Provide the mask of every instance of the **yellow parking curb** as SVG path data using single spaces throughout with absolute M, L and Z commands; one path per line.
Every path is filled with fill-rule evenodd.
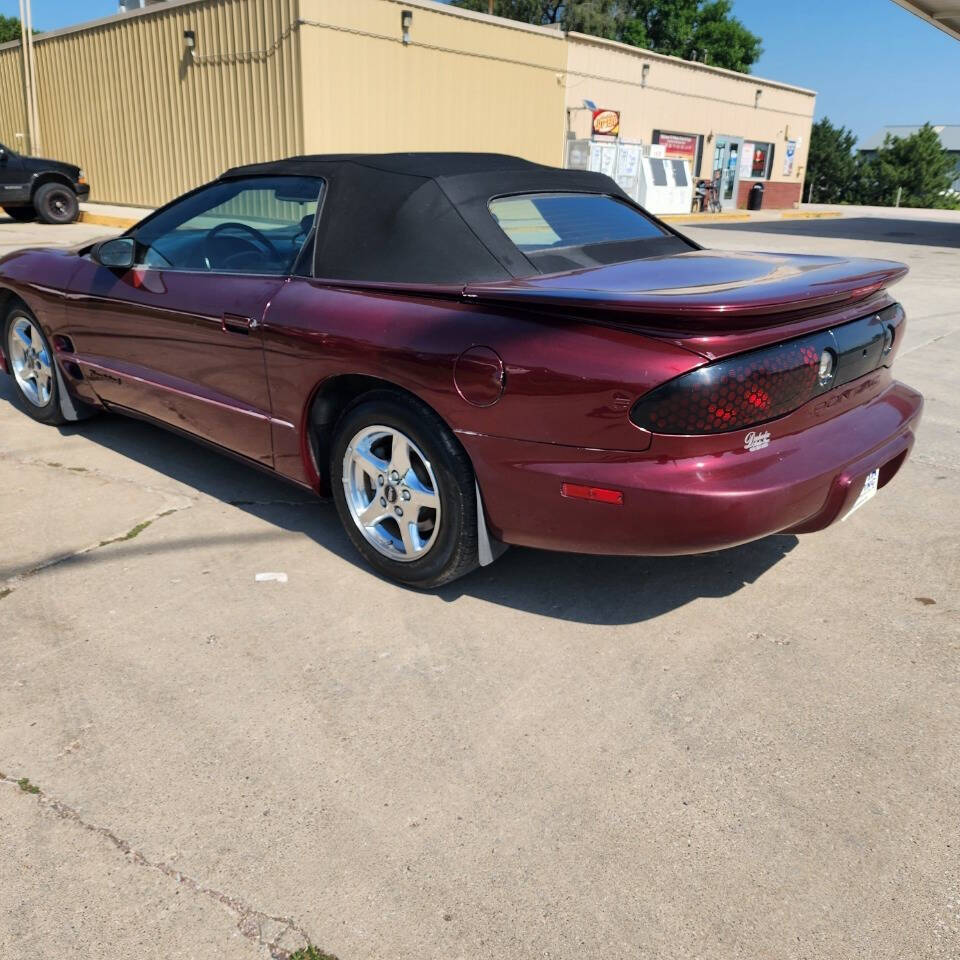
M 674 214 L 663 215 L 659 218 L 665 221 L 699 223 L 746 222 L 754 219 L 747 211 L 735 211 L 734 212 L 706 213 Z M 782 210 L 777 212 L 780 219 L 788 219 L 792 220 L 807 219 L 840 218 L 844 214 L 839 211 L 814 211 Z
M 78 220 L 83 223 L 125 229 L 132 227 L 139 221 L 132 219 L 110 216 L 97 213 L 91 213 L 87 211 L 81 211 Z
M 781 219 L 809 219 L 838 218 L 844 215 L 839 211 L 784 211 L 781 215 Z
M 720 222 L 747 221 L 751 219 L 750 215 L 745 212 L 731 212 L 727 213 L 706 213 L 672 214 L 663 215 L 659 218 L 664 221 L 675 222 Z

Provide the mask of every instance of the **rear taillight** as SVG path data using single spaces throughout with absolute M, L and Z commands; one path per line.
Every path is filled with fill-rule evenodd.
M 706 365 L 666 383 L 638 400 L 630 411 L 634 424 L 655 433 L 684 435 L 717 433 L 750 427 L 792 412 L 814 397 L 891 361 L 890 350 L 904 316 L 899 305 L 858 321 Z
M 654 432 L 670 434 L 701 434 L 728 431 L 758 424 L 794 410 L 818 392 L 822 355 L 830 346 L 830 337 L 820 334 L 732 358 L 700 368 L 669 382 L 641 399 L 633 408 L 632 419 L 639 426 Z

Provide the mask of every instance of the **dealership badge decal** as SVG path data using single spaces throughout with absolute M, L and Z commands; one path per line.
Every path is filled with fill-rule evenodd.
M 744 448 L 751 453 L 762 449 L 770 445 L 770 431 L 764 431 L 762 432 L 750 431 L 744 439 Z

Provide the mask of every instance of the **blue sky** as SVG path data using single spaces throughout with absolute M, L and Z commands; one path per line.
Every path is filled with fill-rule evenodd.
M 863 139 L 886 124 L 933 123 L 960 123 L 960 43 L 888 0 L 808 0 L 801 4 L 772 0 L 734 0 L 735 15 L 764 40 L 764 52 L 753 73 L 817 90 L 816 118 L 826 117 L 849 128 Z
M 933 122 L 960 124 L 960 44 L 888 0 L 807 0 L 803 4 L 772 0 L 734 0 L 734 12 L 747 26 L 763 38 L 765 51 L 754 71 L 757 75 L 813 88 L 818 92 L 816 117 L 827 116 L 864 138 L 885 124 Z M 115 13 L 117 6 L 113 0 L 33 0 L 34 27 L 50 29 Z M 0 13 L 18 16 L 18 0 L 0 0 Z

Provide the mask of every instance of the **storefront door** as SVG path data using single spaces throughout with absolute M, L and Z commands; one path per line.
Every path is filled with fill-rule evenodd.
M 721 209 L 726 210 L 735 209 L 737 205 L 737 195 L 739 182 L 740 160 L 743 144 L 743 139 L 725 136 L 718 136 L 716 140 L 714 159 L 713 175 L 715 180 L 719 178 L 719 189 Z

